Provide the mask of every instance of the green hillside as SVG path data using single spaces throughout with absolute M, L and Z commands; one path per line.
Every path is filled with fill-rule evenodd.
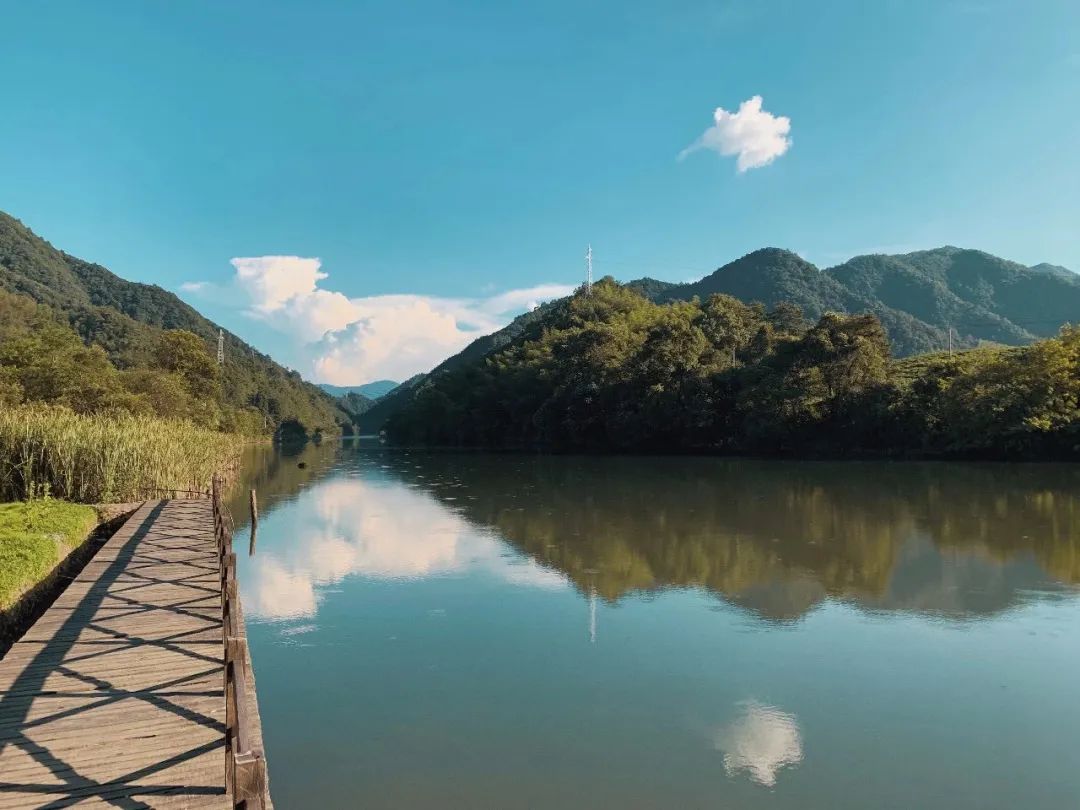
M 986 341 L 1017 346 L 1055 334 L 1062 324 L 1080 319 L 1080 277 L 1061 267 L 1044 264 L 1030 268 L 975 250 L 947 247 L 898 255 L 862 255 L 823 271 L 790 251 L 773 248 L 761 249 L 726 265 L 697 282 L 674 286 L 651 298 L 658 301 L 684 300 L 721 293 L 771 306 L 784 302 L 799 306 L 809 318 L 818 318 L 827 311 L 875 314 L 887 329 L 895 355 L 904 356 L 947 348 L 951 327 L 954 347 L 974 347 Z
M 657 303 L 705 299 L 720 293 L 773 308 L 785 303 L 799 308 L 804 316 L 814 321 L 829 312 L 874 315 L 884 327 L 894 356 L 905 357 L 941 351 L 951 346 L 964 350 L 986 345 L 1025 345 L 1040 337 L 1053 336 L 1064 323 L 1080 321 L 1080 277 L 1060 266 L 1045 264 L 1029 268 L 979 251 L 947 247 L 898 255 L 862 255 L 823 271 L 789 250 L 762 248 L 722 267 L 696 282 L 679 285 L 647 278 L 629 282 L 623 287 Z M 476 341 L 429 373 L 433 379 L 494 353 L 520 336 L 554 305 L 520 316 L 504 329 Z M 403 386 L 365 414 L 359 426 L 366 432 L 376 431 L 412 399 L 415 386 Z
M 377 400 L 373 406 L 357 416 L 354 420 L 358 430 L 363 433 L 375 433 L 382 429 L 387 420 L 410 402 L 415 391 L 425 379 L 434 379 L 480 361 L 485 357 L 509 345 L 524 334 L 534 324 L 538 323 L 544 315 L 560 304 L 556 301 L 543 304 L 531 311 L 518 316 L 506 327 L 476 339 L 460 352 L 446 359 L 428 373 L 414 376 Z
M 337 402 L 342 409 L 352 417 L 358 417 L 372 408 L 376 401 L 356 391 L 350 391 L 337 398 Z
M 71 326 L 88 346 L 100 346 L 113 366 L 122 371 L 155 367 L 160 338 L 168 330 L 185 330 L 201 338 L 207 350 L 215 354 L 219 328 L 173 294 L 157 286 L 126 281 L 101 266 L 73 257 L 53 247 L 10 215 L 0 212 L 0 288 L 45 305 Z M 306 430 L 338 431 L 350 421 L 331 396 L 259 352 L 227 330 L 224 334 L 225 361 L 220 376 L 220 404 L 226 422 L 220 427 L 233 429 L 245 427 L 271 433 L 285 425 Z
M 886 331 L 874 313 L 847 315 L 828 312 L 808 322 L 786 301 L 770 308 L 721 294 L 657 304 L 608 278 L 548 307 L 503 347 L 425 378 L 388 418 L 387 432 L 399 444 L 534 447 L 568 450 L 679 451 L 1074 458 L 1080 451 L 1080 330 L 1065 327 L 1058 336 L 1017 348 L 999 347 L 894 360 Z M 807 287 L 817 283 L 813 275 L 799 271 Z M 836 282 L 830 280 L 815 288 L 828 292 Z

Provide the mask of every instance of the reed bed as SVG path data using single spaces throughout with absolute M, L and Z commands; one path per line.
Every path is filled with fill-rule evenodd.
M 78 415 L 68 409 L 37 405 L 0 409 L 0 501 L 48 496 L 83 503 L 99 503 L 133 501 L 175 493 L 207 491 L 214 472 L 236 465 L 243 442 L 239 437 L 201 428 L 188 422 L 122 414 Z

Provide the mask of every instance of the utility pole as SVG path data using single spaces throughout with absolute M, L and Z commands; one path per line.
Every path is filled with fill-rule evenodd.
M 224 349 L 223 330 L 219 329 L 217 352 L 217 361 L 219 366 L 223 366 L 224 360 Z
M 952 356 L 953 354 L 953 328 L 949 324 L 948 331 L 949 351 L 949 355 Z
M 585 256 L 586 264 L 586 279 L 585 290 L 586 294 L 591 294 L 592 282 L 592 255 L 591 242 L 587 248 Z

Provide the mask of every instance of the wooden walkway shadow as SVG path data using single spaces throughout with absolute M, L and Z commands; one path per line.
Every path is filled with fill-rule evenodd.
M 0 808 L 118 807 L 231 808 L 225 785 L 225 715 L 221 592 L 212 507 L 209 499 L 146 502 L 117 532 L 25 636 L 0 661 Z

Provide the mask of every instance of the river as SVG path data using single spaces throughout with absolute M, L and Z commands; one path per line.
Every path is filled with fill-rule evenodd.
M 233 500 L 241 590 L 257 681 L 273 794 L 278 808 L 852 808 L 1059 808 L 1080 806 L 1080 469 L 1072 466 L 862 462 L 795 462 L 659 457 L 575 457 L 401 452 L 346 440 L 288 455 L 253 450 L 244 487 Z M 250 557 L 246 486 L 257 488 L 261 511 L 254 552 Z

